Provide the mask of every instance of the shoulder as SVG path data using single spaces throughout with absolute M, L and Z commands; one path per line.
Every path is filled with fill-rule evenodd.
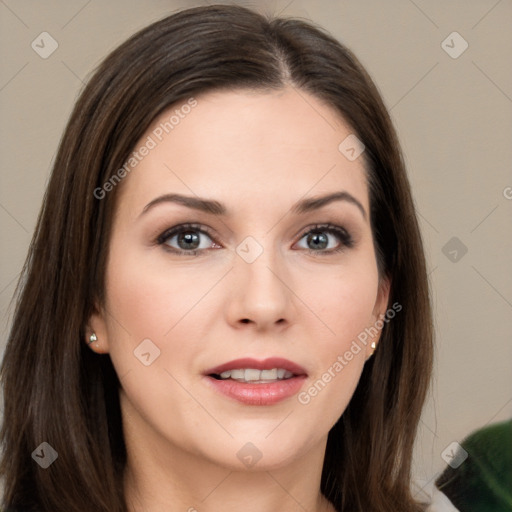
M 447 496 L 436 488 L 434 488 L 432 495 L 431 503 L 425 512 L 459 512 L 452 503 Z

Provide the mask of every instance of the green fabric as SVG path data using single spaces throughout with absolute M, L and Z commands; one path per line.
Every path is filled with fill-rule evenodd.
M 436 480 L 436 485 L 450 500 L 460 512 L 512 512 L 512 419 L 483 428 L 475 432 L 465 439 L 461 445 L 468 454 L 467 459 L 457 468 L 447 467 L 440 477 Z

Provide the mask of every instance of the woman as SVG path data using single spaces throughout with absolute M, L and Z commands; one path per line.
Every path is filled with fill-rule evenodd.
M 266 18 L 240 6 L 208 6 L 183 11 L 148 26 L 111 53 L 99 67 L 78 100 L 62 139 L 21 282 L 18 303 L 1 373 L 5 398 L 2 471 L 5 482 L 4 506 L 15 510 L 66 511 L 219 510 L 402 511 L 425 510 L 410 494 L 412 445 L 430 378 L 432 359 L 432 323 L 423 249 L 410 190 L 395 132 L 376 88 L 353 54 L 322 30 L 302 21 Z

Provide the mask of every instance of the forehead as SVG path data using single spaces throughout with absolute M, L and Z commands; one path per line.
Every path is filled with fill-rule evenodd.
M 336 190 L 346 190 L 357 197 L 368 210 L 366 175 L 362 157 L 350 161 L 338 147 L 353 131 L 340 115 L 317 98 L 291 87 L 276 91 L 214 91 L 176 104 L 157 117 L 136 145 L 133 151 L 148 147 L 123 184 L 123 195 L 132 197 L 130 203 L 149 202 L 156 195 L 169 192 L 177 192 L 221 199 L 225 203 L 238 204 L 241 209 L 255 202 L 262 207 L 280 200 L 286 204 L 306 195 L 315 195 Z

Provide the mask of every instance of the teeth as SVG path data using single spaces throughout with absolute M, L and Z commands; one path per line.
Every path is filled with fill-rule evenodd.
M 277 379 L 278 369 L 276 368 L 277 369 L 266 370 L 262 370 L 261 373 L 261 380 L 275 380 Z
M 261 380 L 261 376 L 262 372 L 261 370 L 253 369 L 245 369 L 245 374 L 243 378 L 243 380 L 248 381 L 254 381 Z
M 237 370 L 232 370 L 230 376 L 231 377 L 235 379 L 244 379 L 245 371 L 242 369 L 235 369 Z
M 223 380 L 231 378 L 231 379 L 243 382 L 252 382 L 271 381 L 287 379 L 293 377 L 293 373 L 281 368 L 275 368 L 269 370 L 247 369 L 235 369 L 223 372 L 219 375 Z

